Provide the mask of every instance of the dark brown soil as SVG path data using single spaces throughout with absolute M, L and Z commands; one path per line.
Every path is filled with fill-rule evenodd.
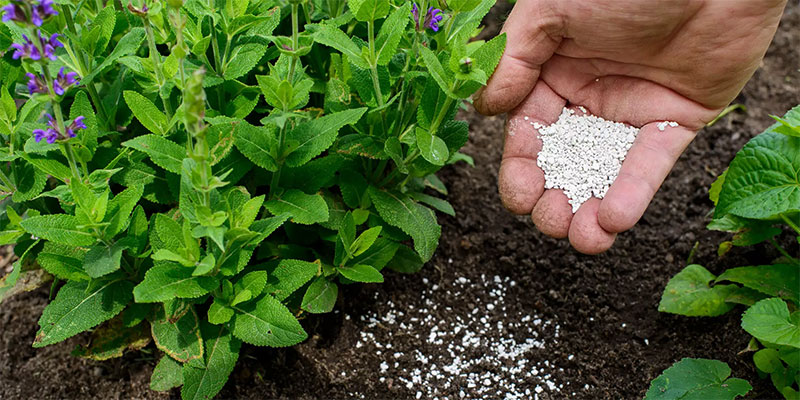
M 444 230 L 436 257 L 417 275 L 388 274 L 384 285 L 355 285 L 346 287 L 336 313 L 303 321 L 313 338 L 293 348 L 279 350 L 244 346 L 238 365 L 220 398 L 414 398 L 420 385 L 408 390 L 400 377 L 421 365 L 409 357 L 399 359 L 399 368 L 382 373 L 379 366 L 394 352 L 419 350 L 430 357 L 444 357 L 447 348 L 427 343 L 430 325 L 418 324 L 417 329 L 370 323 L 370 317 L 412 313 L 436 303 L 435 321 L 445 330 L 477 306 L 498 300 L 491 292 L 494 275 L 504 283 L 513 280 L 517 285 L 504 287 L 503 312 L 510 320 L 503 329 L 489 329 L 485 336 L 524 338 L 531 333 L 531 323 L 519 323 L 519 316 L 533 315 L 551 324 L 535 330 L 545 345 L 521 355 L 533 366 L 549 360 L 549 380 L 562 387 L 550 391 L 536 375 L 509 376 L 522 390 L 545 386 L 539 398 L 641 398 L 654 377 L 681 357 L 715 358 L 729 363 L 735 376 L 749 380 L 755 388 L 747 398 L 779 398 L 769 382 L 758 379 L 749 355 L 736 355 L 750 340 L 739 326 L 740 309 L 720 318 L 687 318 L 658 313 L 657 305 L 667 280 L 682 269 L 695 243 L 699 243 L 694 260 L 716 273 L 730 266 L 758 263 L 776 256 L 769 248 L 735 249 L 723 259 L 716 258 L 716 247 L 726 236 L 704 230 L 711 207 L 706 190 L 739 148 L 771 123 L 768 114 L 781 114 L 800 102 L 800 54 L 800 11 L 793 1 L 763 64 L 735 102 L 747 105 L 748 113 L 736 112 L 700 133 L 666 181 L 640 223 L 629 232 L 620 235 L 613 249 L 601 256 L 584 256 L 571 249 L 566 241 L 553 240 L 538 233 L 527 218 L 510 216 L 502 207 L 495 186 L 501 152 L 503 119 L 466 114 L 472 125 L 472 139 L 463 151 L 476 159 L 475 169 L 462 164 L 446 169 L 442 175 L 449 188 L 458 217 L 439 216 Z M 47 302 L 47 289 L 15 296 L 0 307 L 0 399 L 56 398 L 178 398 L 178 390 L 163 395 L 148 390 L 149 375 L 158 356 L 152 348 L 108 362 L 91 362 L 70 356 L 71 349 L 87 340 L 83 335 L 44 349 L 31 348 L 40 312 Z M 460 380 L 456 379 L 452 388 L 438 390 L 442 398 L 459 398 Z M 495 31 L 508 6 L 493 11 L 489 31 Z M 392 343 L 393 349 L 377 355 L 375 342 Z M 494 350 L 488 347 L 463 354 L 468 359 Z M 503 368 L 486 367 L 493 375 L 502 374 Z M 362 331 L 373 335 L 370 340 L 362 340 Z M 483 398 L 500 398 L 486 391 Z M 499 313 L 488 313 L 497 322 Z

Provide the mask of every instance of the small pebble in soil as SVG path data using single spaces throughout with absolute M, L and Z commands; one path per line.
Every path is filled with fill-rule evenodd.
M 636 127 L 590 115 L 585 108 L 579 106 L 577 110 L 564 108 L 559 118 L 555 123 L 546 126 L 534 125 L 542 142 L 542 148 L 537 157 L 537 163 L 545 174 L 545 189 L 563 189 L 574 214 L 581 205 L 592 197 L 603 198 L 618 175 L 623 162 L 639 131 Z M 664 121 L 657 124 L 658 130 L 663 131 L 668 127 L 677 127 L 677 122 Z

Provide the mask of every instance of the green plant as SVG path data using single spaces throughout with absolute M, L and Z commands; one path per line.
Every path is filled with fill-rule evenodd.
M 472 159 L 458 151 L 468 139 L 468 124 L 454 119 L 460 104 L 481 86 L 493 72 L 505 47 L 505 35 L 486 41 L 471 41 L 493 0 L 420 1 L 419 5 L 400 0 L 182 0 L 135 2 L 122 9 L 109 2 L 13 0 L 3 7 L 0 48 L 14 47 L 0 61 L 0 131 L 5 143 L 0 149 L 0 189 L 4 198 L 0 218 L 0 244 L 16 244 L 14 270 L 0 282 L 0 299 L 50 280 L 53 299 L 43 312 L 34 346 L 43 347 L 91 329 L 91 344 L 74 350 L 77 355 L 102 360 L 145 346 L 151 339 L 164 354 L 153 373 L 151 388 L 162 391 L 181 385 L 183 399 L 214 397 L 234 367 L 242 343 L 277 347 L 294 345 L 308 337 L 300 322 L 305 315 L 332 311 L 342 284 L 383 281 L 382 268 L 408 273 L 418 271 L 436 250 L 440 232 L 433 209 L 453 215 L 444 184 L 434 175 L 443 165 Z
M 700 265 L 692 264 L 673 277 L 666 286 L 659 307 L 660 311 L 689 316 L 718 316 L 731 311 L 737 303 L 747 306 L 740 326 L 754 338 L 745 351 L 753 353 L 753 360 L 761 376 L 769 376 L 776 389 L 787 399 L 797 399 L 800 380 L 800 261 L 781 246 L 776 238 L 784 234 L 784 226 L 800 241 L 800 130 L 800 105 L 791 110 L 782 118 L 774 117 L 778 122 L 750 141 L 736 156 L 728 168 L 711 187 L 710 196 L 715 205 L 713 219 L 707 228 L 733 233 L 733 239 L 720 244 L 718 253 L 721 257 L 734 246 L 750 246 L 765 242 L 770 243 L 782 255 L 769 264 L 731 268 L 716 276 Z M 731 391 L 723 397 L 730 398 L 745 394 Z

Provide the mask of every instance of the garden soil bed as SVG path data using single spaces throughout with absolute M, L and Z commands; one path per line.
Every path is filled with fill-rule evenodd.
M 769 114 L 781 114 L 800 101 L 800 13 L 794 0 L 786 12 L 776 38 L 763 63 L 736 102 L 746 105 L 748 111 L 733 113 L 699 134 L 675 167 L 637 227 L 619 236 L 613 249 L 599 256 L 584 256 L 572 250 L 567 242 L 539 235 L 528 218 L 511 216 L 502 207 L 495 187 L 501 154 L 503 117 L 484 118 L 472 112 L 464 114 L 472 125 L 470 142 L 463 151 L 475 158 L 476 168 L 461 164 L 445 169 L 442 174 L 458 217 L 439 216 L 444 231 L 435 258 L 417 275 L 386 274 L 385 285 L 352 285 L 344 289 L 335 313 L 302 321 L 312 338 L 290 349 L 269 349 L 244 346 L 238 364 L 220 398 L 332 398 L 522 398 L 559 399 L 641 398 L 656 375 L 682 357 L 716 358 L 729 363 L 735 376 L 747 379 L 755 386 L 748 398 L 779 398 L 778 393 L 756 374 L 749 354 L 738 355 L 750 338 L 739 328 L 740 310 L 719 318 L 687 318 L 658 313 L 657 305 L 667 280 L 682 268 L 697 242 L 694 260 L 717 273 L 729 266 L 766 262 L 775 255 L 769 248 L 735 249 L 719 260 L 715 248 L 726 236 L 704 230 L 712 208 L 706 190 L 743 144 L 770 124 Z M 87 341 L 86 334 L 43 349 L 32 349 L 38 318 L 47 301 L 48 289 L 18 295 L 0 307 L 0 399 L 56 398 L 179 398 L 179 391 L 159 393 L 148 391 L 149 376 L 159 356 L 151 345 L 144 351 L 101 363 L 70 357 L 72 348 Z M 490 16 L 488 32 L 495 32 L 508 6 L 500 6 Z

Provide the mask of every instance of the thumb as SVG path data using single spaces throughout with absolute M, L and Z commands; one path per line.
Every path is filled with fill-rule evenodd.
M 538 80 L 542 64 L 551 57 L 561 42 L 563 20 L 556 11 L 556 5 L 561 0 L 518 0 L 502 30 L 507 34 L 507 46 L 497 68 L 485 87 L 475 94 L 474 104 L 479 112 L 486 115 L 492 115 L 507 112 L 519 105 L 530 93 Z

